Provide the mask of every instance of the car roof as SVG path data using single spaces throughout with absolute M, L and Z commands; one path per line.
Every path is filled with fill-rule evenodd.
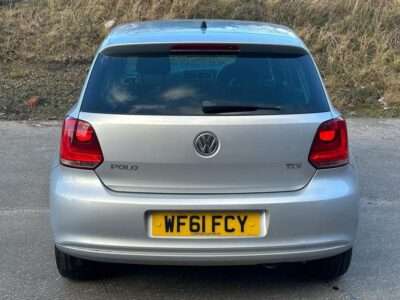
M 226 43 L 249 44 L 281 46 L 295 47 L 308 50 L 302 41 L 292 30 L 285 26 L 262 22 L 247 21 L 227 20 L 195 19 L 193 20 L 168 20 L 152 21 L 129 23 L 115 27 L 104 40 L 99 50 L 100 51 L 111 47 L 129 45 L 160 44 L 201 43 Z

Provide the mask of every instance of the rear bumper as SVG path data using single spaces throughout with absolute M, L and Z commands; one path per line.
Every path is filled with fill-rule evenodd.
M 120 250 L 104 249 L 104 247 L 91 248 L 87 248 L 80 246 L 69 246 L 61 244 L 57 244 L 58 249 L 64 252 L 74 256 L 96 261 L 123 263 L 166 265 L 247 265 L 269 263 L 274 263 L 304 261 L 312 260 L 325 257 L 333 256 L 343 252 L 352 247 L 348 242 L 342 242 L 335 245 L 323 245 L 321 244 L 313 246 L 307 244 L 306 249 L 301 249 L 300 245 L 294 246 L 292 250 L 288 247 L 273 249 L 267 249 L 263 248 L 255 250 L 247 249 L 237 249 L 233 252 L 230 248 L 215 252 L 209 249 L 198 251 L 191 250 L 185 251 L 158 250 L 158 251 L 142 249 L 143 250 Z
M 52 169 L 50 189 L 51 222 L 55 243 L 60 250 L 78 257 L 100 261 L 146 264 L 225 265 L 274 263 L 311 260 L 335 255 L 343 252 L 352 247 L 355 237 L 358 218 L 358 206 L 359 196 L 357 178 L 351 165 L 343 167 L 318 171 L 306 188 L 295 192 L 217 195 L 188 195 L 115 193 L 104 187 L 94 172 L 78 170 L 57 166 Z M 148 232 L 147 215 L 154 210 L 261 210 L 266 212 L 265 224 L 268 234 L 264 238 L 228 239 L 197 239 L 151 238 Z

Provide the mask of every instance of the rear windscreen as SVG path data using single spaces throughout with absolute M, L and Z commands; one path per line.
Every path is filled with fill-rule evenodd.
M 229 107 L 240 106 L 266 108 L 249 111 L 234 110 L 234 114 L 294 114 L 324 112 L 329 110 L 325 94 L 316 69 L 309 55 L 245 54 L 212 54 L 208 53 L 196 54 L 132 55 L 117 56 L 100 54 L 95 62 L 83 99 L 81 110 L 85 112 L 116 114 L 160 115 L 204 115 L 209 113 L 204 107 L 216 106 Z

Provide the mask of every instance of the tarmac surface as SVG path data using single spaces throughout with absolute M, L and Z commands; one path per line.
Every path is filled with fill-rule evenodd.
M 232 299 L 400 299 L 400 120 L 379 119 L 350 119 L 349 126 L 352 151 L 358 164 L 362 194 L 358 238 L 354 249 L 352 266 L 346 275 L 335 281 L 319 281 L 304 274 L 296 264 L 283 265 L 271 270 L 263 266 L 245 267 L 159 267 L 124 265 L 104 265 L 107 275 L 91 281 L 72 281 L 64 279 L 57 272 L 54 260 L 52 239 L 49 223 L 48 194 L 48 177 L 50 164 L 58 143 L 59 123 L 0 122 L 0 299 Z

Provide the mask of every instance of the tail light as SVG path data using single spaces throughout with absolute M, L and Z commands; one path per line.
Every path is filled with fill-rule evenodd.
M 64 120 L 61 137 L 60 154 L 60 164 L 70 167 L 88 169 L 93 169 L 100 165 L 103 161 L 103 154 L 95 132 L 92 126 L 88 122 L 72 118 L 68 118 Z
M 317 168 L 325 168 L 338 167 L 347 164 L 349 159 L 347 128 L 345 120 L 341 118 L 336 118 L 325 122 L 320 125 L 315 136 L 309 155 L 309 160 L 312 165 Z

